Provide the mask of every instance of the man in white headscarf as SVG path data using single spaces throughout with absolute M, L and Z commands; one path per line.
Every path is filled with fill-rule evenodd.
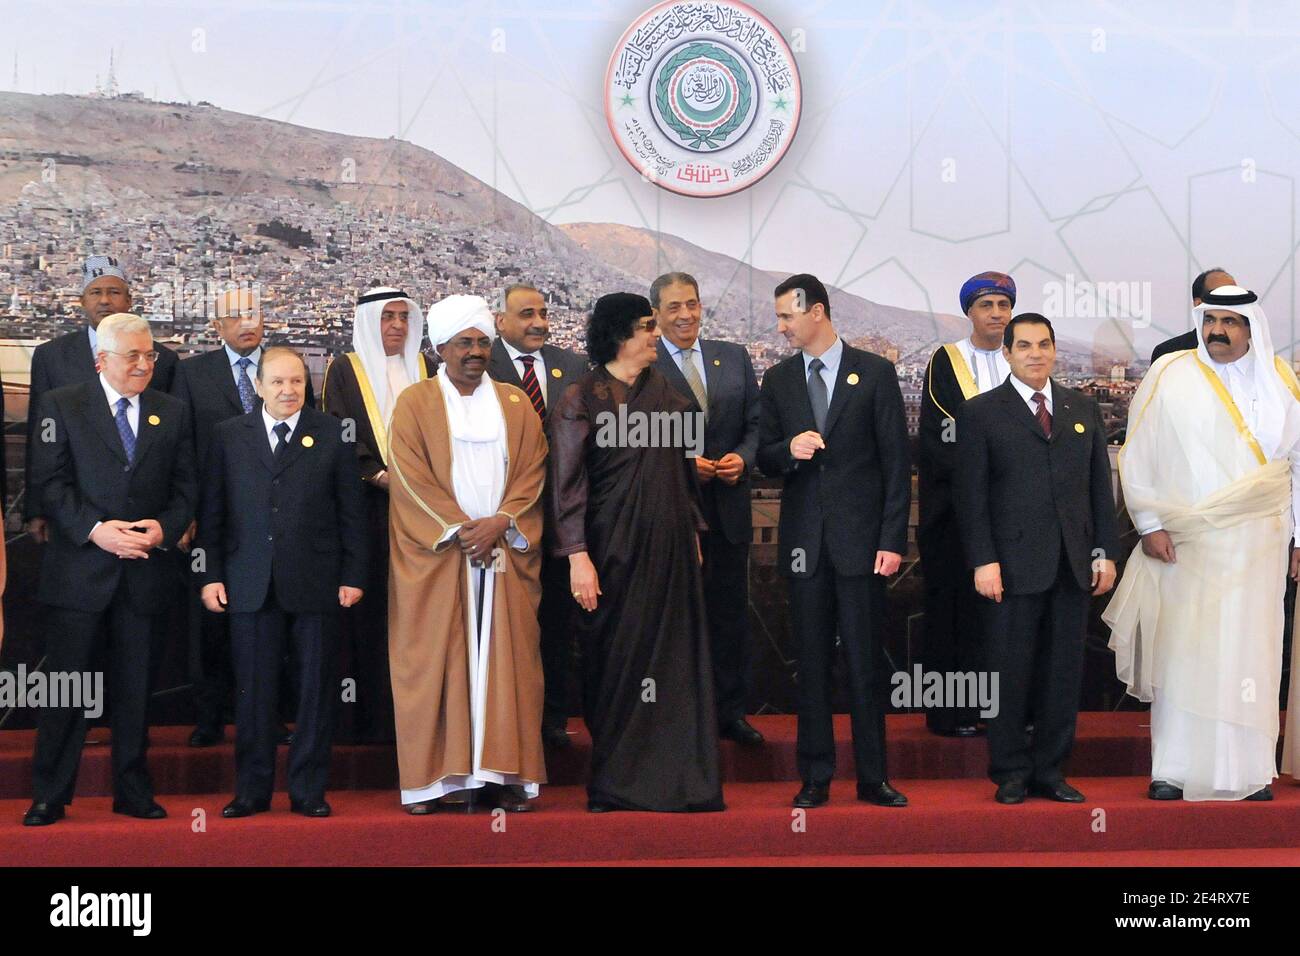
M 366 587 L 367 601 L 344 611 L 342 635 L 350 660 L 344 675 L 355 679 L 354 698 L 344 698 L 345 727 L 350 725 L 352 738 L 357 742 L 386 743 L 394 741 L 393 705 L 388 662 L 387 620 L 389 491 L 388 429 L 397 398 L 406 388 L 435 374 L 436 362 L 420 350 L 425 326 L 420 308 L 405 292 L 389 287 L 375 287 L 359 296 L 354 316 L 353 351 L 338 357 L 327 368 L 322 396 L 323 410 L 354 426 L 354 442 L 365 493 L 371 559 Z
M 1198 347 L 1163 355 L 1150 369 L 1132 401 L 1126 442 L 1119 459 L 1125 499 L 1141 541 L 1103 618 L 1111 628 L 1118 675 L 1133 696 L 1152 703 L 1152 800 L 1271 800 L 1275 765 L 1286 573 L 1295 578 L 1300 556 L 1292 544 L 1300 508 L 1300 385 L 1290 367 L 1274 354 L 1268 324 L 1255 294 L 1233 285 L 1209 291 L 1194 310 Z
M 409 387 L 398 398 L 390 426 L 391 511 L 389 641 L 402 803 L 413 813 L 429 813 L 437 803 L 465 805 L 470 795 L 486 790 L 495 806 L 512 811 L 526 810 L 546 779 L 541 737 L 543 685 L 538 618 L 542 534 L 541 495 L 547 450 L 542 424 L 524 390 L 485 376 L 494 332 L 494 318 L 481 297 L 453 295 L 429 308 L 429 338 L 443 361 L 437 377 Z

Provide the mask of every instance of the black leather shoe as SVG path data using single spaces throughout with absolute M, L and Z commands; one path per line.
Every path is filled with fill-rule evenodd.
M 121 802 L 115 800 L 112 807 L 114 813 L 142 819 L 162 819 L 167 817 L 166 811 L 161 805 L 152 801 L 147 804 L 134 805 Z
M 222 809 L 222 817 L 229 819 L 248 817 L 257 813 L 266 812 L 270 809 L 269 802 L 255 802 L 236 797 Z
M 213 730 L 197 727 L 191 734 L 188 741 L 189 746 L 195 748 L 211 747 L 224 741 L 224 730 Z
M 317 801 L 303 801 L 291 800 L 291 812 L 304 816 L 321 818 L 331 816 L 331 807 L 324 799 Z
M 613 805 L 602 801 L 589 799 L 587 808 L 590 813 L 605 813 L 614 811 L 616 809 Z
M 1267 785 L 1260 790 L 1244 798 L 1246 801 L 1272 801 L 1274 797 L 1271 787 Z
M 764 740 L 764 736 L 742 717 L 720 728 L 719 734 L 722 738 L 731 740 L 744 745 L 754 746 L 762 744 Z
M 65 817 L 65 805 L 48 803 L 33 803 L 23 817 L 23 826 L 47 826 Z
M 1148 791 L 1148 798 L 1154 800 L 1167 801 L 1180 800 L 1183 796 L 1183 791 L 1172 784 L 1162 780 L 1153 780 L 1149 786 Z
M 565 727 L 561 725 L 543 725 L 542 736 L 544 746 L 553 749 L 564 749 L 571 747 L 571 740 Z
M 522 786 L 501 786 L 495 796 L 497 807 L 508 812 L 528 812 L 532 810 L 531 802 L 524 792 Z
M 1078 803 L 1084 802 L 1085 798 L 1083 794 L 1063 780 L 1050 783 L 1036 783 L 1030 786 L 1030 790 L 1034 795 L 1043 797 L 1057 802 Z
M 435 813 L 437 809 L 436 800 L 429 800 L 406 805 L 407 812 L 411 815 L 427 815 Z
M 811 808 L 825 805 L 829 800 L 829 785 L 818 785 L 810 783 L 805 783 L 795 797 L 792 805 L 797 808 Z
M 998 785 L 995 797 L 997 803 L 1011 805 L 1023 803 L 1026 797 L 1026 787 L 1023 781 L 1017 780 L 1010 780 Z
M 873 803 L 880 806 L 889 807 L 904 807 L 908 805 L 907 798 L 895 789 L 885 780 L 877 784 L 863 786 L 859 785 L 857 791 L 857 796 L 859 800 Z

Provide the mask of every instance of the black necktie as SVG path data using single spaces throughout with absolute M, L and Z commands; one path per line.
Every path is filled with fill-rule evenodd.
M 290 431 L 290 427 L 287 423 L 282 421 L 273 427 L 273 431 L 277 437 L 277 441 L 273 451 L 274 457 L 278 459 L 288 444 L 287 438 Z
M 819 434 L 824 432 L 828 410 L 828 397 L 826 384 L 820 373 L 825 366 L 819 358 L 814 358 L 809 362 L 808 391 L 817 430 Z

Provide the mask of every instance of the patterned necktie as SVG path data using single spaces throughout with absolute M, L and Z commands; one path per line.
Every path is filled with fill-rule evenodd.
M 1034 392 L 1032 398 L 1037 406 L 1035 416 L 1045 436 L 1050 439 L 1051 435 L 1052 417 L 1047 408 L 1045 395 L 1041 392 Z
M 239 369 L 237 384 L 240 402 L 245 413 L 253 412 L 255 405 L 255 390 L 252 382 L 248 375 L 248 368 L 252 363 L 248 357 L 241 357 L 236 363 Z
M 544 419 L 546 414 L 546 406 L 534 368 L 535 357 L 530 355 L 521 355 L 518 360 L 524 364 L 524 371 L 521 379 L 522 385 L 539 417 Z
M 290 429 L 288 423 L 283 421 L 278 423 L 273 427 L 273 431 L 276 435 L 278 440 L 273 450 L 274 457 L 278 459 L 288 444 L 287 439 Z
M 707 421 L 708 409 L 708 401 L 706 389 L 701 379 L 700 372 L 693 359 L 696 350 L 692 348 L 681 349 L 681 370 L 684 377 Z
M 809 374 L 807 383 L 809 396 L 813 411 L 816 427 L 819 433 L 824 432 L 828 409 L 828 397 L 826 385 L 820 373 L 825 367 L 824 363 L 818 358 L 814 358 L 809 364 Z
M 129 399 L 125 397 L 120 397 L 117 403 L 117 410 L 115 416 L 115 423 L 129 463 L 134 464 L 136 437 L 131 427 L 128 417 L 128 410 L 131 404 Z

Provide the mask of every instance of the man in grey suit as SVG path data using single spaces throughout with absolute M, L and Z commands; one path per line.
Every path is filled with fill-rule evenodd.
M 748 619 L 748 562 L 752 528 L 749 475 L 757 454 L 759 423 L 759 390 L 749 354 L 741 345 L 699 338 L 702 311 L 697 280 L 685 272 L 671 272 L 655 278 L 648 295 L 662 336 L 658 342 L 658 368 L 675 388 L 705 415 L 704 453 L 695 458 L 705 519 L 710 529 L 701 536 L 703 569 L 720 736 L 747 744 L 760 744 L 764 737 L 745 720 L 746 684 L 750 639 Z
M 544 296 L 534 287 L 523 283 L 508 285 L 496 307 L 495 322 L 499 337 L 494 339 L 487 372 L 492 379 L 522 388 L 543 422 L 549 439 L 548 409 L 555 406 L 564 390 L 586 373 L 589 364 L 585 355 L 545 343 L 549 335 L 548 308 Z M 547 543 L 543 549 L 542 595 L 539 613 L 545 694 L 542 734 L 546 746 L 560 748 L 570 745 L 567 733 L 569 675 L 573 667 L 573 636 L 571 617 L 575 605 L 570 594 L 568 560 L 550 558 L 553 530 L 548 521 L 542 530 Z M 550 493 L 547 487 L 543 492 L 543 515 L 549 515 L 546 496 Z

